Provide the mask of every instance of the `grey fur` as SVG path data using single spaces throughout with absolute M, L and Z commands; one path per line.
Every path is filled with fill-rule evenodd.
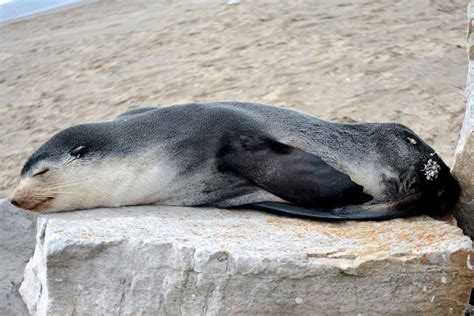
M 178 171 L 173 198 L 163 200 L 157 196 L 156 203 L 179 205 L 208 205 L 226 207 L 269 201 L 283 200 L 235 173 L 223 172 L 217 166 L 217 154 L 224 138 L 245 135 L 266 135 L 279 142 L 298 148 L 315 155 L 337 170 L 350 176 L 353 181 L 364 187 L 364 192 L 374 197 L 367 205 L 379 205 L 396 201 L 415 190 L 423 190 L 427 184 L 434 195 L 446 190 L 444 180 L 451 180 L 449 170 L 439 157 L 430 156 L 434 151 L 409 129 L 403 125 L 390 123 L 346 124 L 327 122 L 299 112 L 261 104 L 238 102 L 212 102 L 208 103 L 193 103 L 164 108 L 154 108 L 136 109 L 125 113 L 112 121 L 74 126 L 59 133 L 41 147 L 25 165 L 21 175 L 28 175 L 35 163 L 44 159 L 58 159 L 75 147 L 87 144 L 92 147 L 89 159 L 99 159 L 110 156 L 132 159 L 151 149 L 158 155 L 165 153 L 168 161 Z M 425 182 L 423 167 L 428 159 L 436 160 L 440 168 L 440 180 L 436 181 L 436 188 Z

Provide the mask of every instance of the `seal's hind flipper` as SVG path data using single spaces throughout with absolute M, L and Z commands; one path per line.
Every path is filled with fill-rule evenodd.
M 371 196 L 364 193 L 362 186 L 352 181 L 349 176 L 337 170 L 315 155 L 298 148 L 287 145 L 265 137 L 257 136 L 240 136 L 238 137 L 227 137 L 228 142 L 223 144 L 218 154 L 219 166 L 220 171 L 231 171 L 236 173 L 273 194 L 296 205 L 312 208 L 334 208 L 349 205 L 361 204 L 372 200 Z
M 331 220 L 385 220 L 419 215 L 423 214 L 423 208 L 426 204 L 422 198 L 422 194 L 418 192 L 413 192 L 394 201 L 368 205 L 349 205 L 342 207 L 331 209 L 311 209 L 290 204 L 277 202 L 263 202 L 244 205 L 241 207 L 249 208 L 274 213 L 304 218 Z
M 286 203 L 272 202 L 262 202 L 241 206 L 257 210 L 280 214 L 288 215 L 296 217 L 316 219 L 321 219 L 328 220 L 326 219 L 335 220 L 342 220 L 347 219 L 343 216 L 333 214 L 329 211 L 323 210 L 313 210 Z

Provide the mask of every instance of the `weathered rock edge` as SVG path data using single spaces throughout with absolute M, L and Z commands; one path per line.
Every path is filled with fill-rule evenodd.
M 474 238 L 474 33 L 474 3 L 470 3 L 468 10 L 468 47 L 469 67 L 467 79 L 466 96 L 467 94 L 466 111 L 463 126 L 461 130 L 458 145 L 455 153 L 455 157 L 452 171 L 461 184 L 462 190 L 462 194 L 459 202 L 454 211 L 454 215 L 463 231 L 472 238 Z
M 27 266 L 20 292 L 32 314 L 41 315 L 147 315 L 151 314 L 184 315 L 274 314 L 281 315 L 330 315 L 345 313 L 354 315 L 399 314 L 460 315 L 468 304 L 473 275 L 470 259 L 472 241 L 458 227 L 426 217 L 378 222 L 358 222 L 328 223 L 281 217 L 255 212 L 148 206 L 42 215 L 38 220 L 36 252 Z
M 36 216 L 21 210 L 13 208 L 9 202 L 5 199 L 0 199 L 0 299 L 0 315 L 5 316 L 15 315 L 15 316 L 28 314 L 26 306 L 23 301 L 18 292 L 20 285 L 23 280 L 24 269 L 26 264 L 33 254 L 35 246 L 36 224 Z

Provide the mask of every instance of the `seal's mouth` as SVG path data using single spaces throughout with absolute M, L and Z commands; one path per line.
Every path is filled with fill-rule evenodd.
M 50 204 L 46 202 L 50 202 L 51 201 L 55 198 L 53 197 L 46 197 L 46 198 L 32 206 L 33 207 L 28 208 L 28 210 L 32 211 L 37 212 L 41 211 L 47 208 L 47 206 Z M 47 203 L 48 205 L 46 205 Z
M 36 212 L 40 212 L 50 207 L 51 201 L 55 198 L 53 197 L 46 197 L 38 201 L 34 201 L 34 203 L 32 203 L 28 201 L 18 201 L 14 199 L 11 200 L 11 204 L 17 207 L 30 211 Z

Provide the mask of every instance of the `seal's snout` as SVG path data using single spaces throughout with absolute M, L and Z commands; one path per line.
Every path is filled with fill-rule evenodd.
M 55 199 L 52 197 L 36 198 L 38 197 L 28 198 L 17 198 L 13 197 L 10 199 L 10 203 L 16 207 L 31 211 L 38 212 L 40 212 L 48 208 L 49 208 L 51 200 Z
M 18 208 L 21 208 L 27 210 L 31 207 L 30 206 L 27 200 L 23 199 L 22 197 L 18 197 L 14 194 L 10 199 L 10 203 L 14 206 Z
M 10 200 L 10 203 L 16 207 L 20 207 L 20 206 L 17 201 L 13 198 Z
M 33 182 L 28 180 L 22 180 L 14 191 L 10 199 L 10 202 L 13 206 L 27 210 L 36 212 L 40 212 L 47 209 L 51 206 L 51 202 L 55 197 L 48 193 L 44 190 L 35 186 Z

